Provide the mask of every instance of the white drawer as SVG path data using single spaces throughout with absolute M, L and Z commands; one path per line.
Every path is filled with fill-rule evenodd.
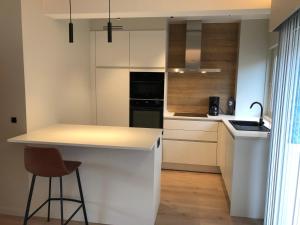
M 216 155 L 217 143 L 210 143 L 186 141 L 164 140 L 163 143 L 163 162 L 170 163 L 175 163 L 188 164 L 199 165 L 216 166 Z
M 184 130 L 174 130 L 164 129 L 163 139 L 168 139 L 183 140 L 200 141 L 217 142 L 217 132 L 200 131 Z
M 212 121 L 202 121 L 184 120 L 175 120 L 165 119 L 164 122 L 164 128 L 167 129 L 174 129 L 191 130 L 210 131 L 217 131 L 218 129 L 218 122 Z

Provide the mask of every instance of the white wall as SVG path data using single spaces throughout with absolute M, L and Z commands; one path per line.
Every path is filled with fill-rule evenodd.
M 264 91 L 266 71 L 267 58 L 268 40 L 268 20 L 246 20 L 241 22 L 240 39 L 239 59 L 238 68 L 237 86 L 236 113 L 237 116 L 259 116 L 260 110 L 258 106 L 256 106 L 251 109 L 249 108 L 252 102 L 257 101 L 263 104 L 264 98 Z
M 26 132 L 25 99 L 23 63 L 22 42 L 21 19 L 21 9 L 19 0 L 7 0 L 5 1 L 0 1 L 0 25 L 1 29 L 0 42 L 0 123 L 0 213 L 13 214 L 22 215 L 24 211 L 28 181 L 24 168 L 23 161 L 23 150 L 21 146 L 6 143 L 6 139 Z M 10 123 L 10 116 L 16 116 L 18 120 L 17 124 Z
M 259 15 L 265 15 L 270 13 L 271 0 L 253 0 L 249 1 L 241 0 L 220 0 L 216 1 L 198 0 L 162 0 L 164 1 L 156 0 L 113 0 L 111 3 L 112 18 L 119 18 L 117 17 L 125 18 L 150 17 L 189 16 L 207 16 L 212 15 L 216 16 L 241 15 L 245 16 L 254 14 Z M 73 0 L 72 3 L 74 15 L 79 18 L 107 18 L 108 5 L 108 1 L 104 0 Z M 68 14 L 68 1 L 56 0 L 43 0 L 45 8 L 45 12 L 56 18 L 67 18 Z
M 91 99 L 90 76 L 90 46 L 89 25 L 89 21 L 76 21 L 74 25 L 75 31 L 75 41 L 72 45 L 68 43 L 68 21 L 56 21 L 43 15 L 43 4 L 41 0 L 22 0 L 22 20 L 23 38 L 26 99 L 27 129 L 31 130 L 45 126 L 54 123 L 70 123 L 87 124 L 91 123 Z

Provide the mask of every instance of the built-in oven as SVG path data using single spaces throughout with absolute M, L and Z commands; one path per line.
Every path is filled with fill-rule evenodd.
M 162 72 L 131 72 L 130 75 L 130 98 L 133 99 L 156 99 L 163 100 L 164 98 L 164 73 Z
M 131 72 L 130 75 L 130 126 L 133 127 L 156 128 L 163 128 L 163 117 L 164 95 L 164 72 Z
M 130 127 L 134 127 L 153 128 L 163 128 L 163 100 L 130 100 Z

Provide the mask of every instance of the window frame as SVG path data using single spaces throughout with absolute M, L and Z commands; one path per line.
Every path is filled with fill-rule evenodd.
M 278 52 L 278 44 L 275 44 L 268 49 L 267 64 L 266 75 L 265 84 L 264 103 L 264 119 L 271 123 L 272 121 L 272 114 L 273 98 L 274 82 L 274 78 L 276 71 L 276 67 Z

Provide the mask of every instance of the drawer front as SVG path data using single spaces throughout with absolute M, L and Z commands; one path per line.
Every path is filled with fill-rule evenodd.
M 172 163 L 191 164 L 195 165 L 199 165 L 216 166 L 216 154 L 217 144 L 215 143 L 196 142 L 188 141 L 181 141 L 167 140 L 163 140 L 163 162 Z
M 198 131 L 184 130 L 171 130 L 165 129 L 164 132 L 163 138 L 166 139 L 185 140 L 198 141 L 217 142 L 217 132 Z
M 169 120 L 165 119 L 164 122 L 164 128 L 167 129 L 174 129 L 191 130 L 210 131 L 215 131 L 215 133 L 218 129 L 218 122 L 212 121 L 200 121 L 182 120 Z

